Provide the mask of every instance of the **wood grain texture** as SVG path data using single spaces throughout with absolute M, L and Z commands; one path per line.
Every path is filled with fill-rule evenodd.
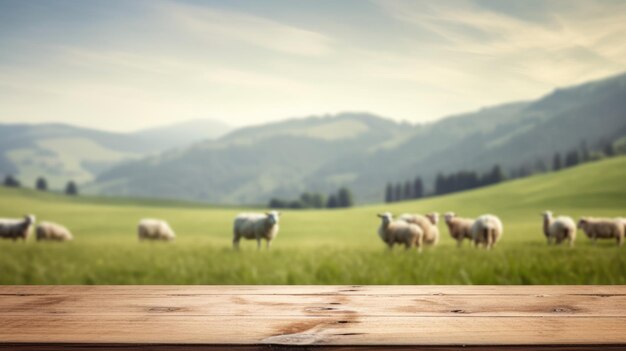
M 416 346 L 431 350 L 440 350 L 463 346 L 478 350 L 500 347 L 542 350 L 608 348 L 619 349 L 626 346 L 626 287 L 618 286 L 0 286 L 0 349 L 31 350 L 69 349 L 76 350 L 100 348 L 126 350 L 146 349 L 157 350 L 208 350 L 229 347 L 242 350 L 260 350 L 279 347 L 313 347 L 317 349 L 357 349 L 387 347 L 398 350 Z

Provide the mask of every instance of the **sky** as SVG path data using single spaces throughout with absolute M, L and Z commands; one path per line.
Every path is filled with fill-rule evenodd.
M 553 89 L 626 72 L 626 1 L 534 0 L 517 1 L 487 0 L 430 1 L 410 0 L 213 1 L 111 0 L 70 1 L 0 0 L 0 123 L 60 122 L 115 131 L 128 131 L 202 118 L 217 119 L 237 127 L 290 118 L 350 111 L 369 112 L 400 121 L 421 123 L 491 105 L 540 97 Z

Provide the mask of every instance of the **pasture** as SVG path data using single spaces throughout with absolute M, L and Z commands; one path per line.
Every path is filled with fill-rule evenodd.
M 561 171 L 508 182 L 482 189 L 415 201 L 355 207 L 350 209 L 283 211 L 280 232 L 270 251 L 256 251 L 256 242 L 244 240 L 240 253 L 231 250 L 232 220 L 238 212 L 255 210 L 161 201 L 151 201 L 80 197 L 74 198 L 31 190 L 0 188 L 0 217 L 19 217 L 26 213 L 34 213 L 38 220 L 50 220 L 67 226 L 74 233 L 75 241 L 67 243 L 36 243 L 32 235 L 26 243 L 0 240 L 0 284 L 626 284 L 626 247 L 617 247 L 614 240 L 602 241 L 594 247 L 580 230 L 575 248 L 546 246 L 542 230 L 540 213 L 547 209 L 577 218 L 583 215 L 613 217 L 626 215 L 626 157 L 618 157 Z M 484 213 L 494 213 L 504 221 L 504 236 L 493 251 L 475 250 L 466 241 L 460 250 L 449 236 L 443 219 L 440 224 L 441 240 L 437 247 L 425 249 L 422 254 L 397 247 L 393 252 L 388 252 L 376 233 L 379 223 L 376 212 L 390 211 L 396 214 L 407 212 L 453 211 L 464 217 L 474 217 Z M 136 227 L 138 220 L 144 216 L 166 219 L 177 233 L 174 243 L 137 242 Z

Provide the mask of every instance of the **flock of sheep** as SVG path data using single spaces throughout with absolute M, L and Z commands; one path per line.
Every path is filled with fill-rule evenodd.
M 395 219 L 391 213 L 387 212 L 377 215 L 382 221 L 377 233 L 390 250 L 396 244 L 404 245 L 407 250 L 414 247 L 421 252 L 423 246 L 435 246 L 439 240 L 439 214 L 435 212 L 423 215 L 415 214 L 404 214 Z M 543 212 L 543 231 L 549 245 L 566 242 L 572 247 L 576 238 L 577 227 L 583 230 L 588 237 L 595 243 L 597 239 L 615 239 L 619 246 L 623 245 L 626 227 L 626 218 L 600 218 L 582 217 L 576 225 L 573 219 L 567 216 L 554 217 L 550 211 Z M 503 235 L 503 223 L 497 216 L 486 214 L 474 219 L 457 217 L 452 211 L 443 215 L 451 237 L 456 240 L 459 247 L 466 238 L 477 247 L 493 248 Z M 235 219 L 233 225 L 233 247 L 238 250 L 240 239 L 257 240 L 257 248 L 261 249 L 261 241 L 265 239 L 268 250 L 273 239 L 278 235 L 280 214 L 277 210 L 264 213 L 241 213 Z M 172 241 L 177 236 L 166 221 L 157 219 L 141 219 L 138 224 L 137 231 L 139 241 L 154 240 Z M 0 238 L 26 240 L 35 221 L 35 215 L 28 215 L 21 219 L 0 219 Z M 45 221 L 36 225 L 36 240 L 65 241 L 74 240 L 71 231 L 59 224 Z
M 237 216 L 234 222 L 234 231 L 233 246 L 238 249 L 240 239 L 256 239 L 258 248 L 260 248 L 262 239 L 266 240 L 268 249 L 272 240 L 278 233 L 280 212 L 272 211 L 265 213 L 244 213 Z M 150 240 L 172 241 L 176 237 L 175 233 L 166 221 L 157 219 L 141 219 L 138 224 L 137 231 L 139 241 Z M 0 238 L 16 240 L 20 239 L 26 241 L 36 220 L 34 215 L 27 215 L 20 219 L 10 219 L 0 218 Z M 73 240 L 73 236 L 67 228 L 59 224 L 45 221 L 38 224 L 35 229 L 37 241 L 45 240 L 54 241 L 68 241 Z
M 382 220 L 378 232 L 379 236 L 391 250 L 395 244 L 405 245 L 406 250 L 415 246 L 420 253 L 424 245 L 433 246 L 439 242 L 439 214 L 435 212 L 424 215 L 414 214 L 404 214 L 395 219 L 391 213 L 387 212 L 377 215 Z M 489 214 L 483 215 L 474 220 L 458 217 L 453 212 L 449 212 L 444 215 L 451 237 L 457 241 L 457 245 L 460 247 L 464 239 L 470 239 L 477 247 L 483 246 L 487 249 L 491 249 L 503 235 L 503 226 L 501 221 L 498 217 Z
M 387 212 L 377 215 L 382 220 L 378 232 L 379 236 L 390 249 L 396 244 L 404 245 L 408 249 L 415 246 L 420 253 L 424 245 L 436 245 L 439 240 L 439 232 L 438 228 L 439 214 L 435 212 L 424 215 L 414 214 L 404 214 L 395 219 L 391 213 Z M 598 218 L 582 217 L 576 225 L 571 217 L 565 216 L 554 217 L 550 211 L 545 211 L 543 215 L 543 231 L 548 243 L 560 244 L 566 241 L 573 247 L 576 236 L 577 227 L 583 230 L 588 237 L 595 243 L 597 239 L 615 239 L 620 247 L 623 243 L 626 229 L 626 218 Z M 451 237 L 457 241 L 457 246 L 461 246 L 464 239 L 467 239 L 477 247 L 493 248 L 503 235 L 503 227 L 502 222 L 497 216 L 486 214 L 474 219 L 457 217 L 455 213 L 449 212 L 443 215 Z
M 35 215 L 27 215 L 22 219 L 10 219 L 0 218 L 0 238 L 16 240 L 20 239 L 25 241 L 28 237 L 32 227 L 35 222 Z M 162 220 L 150 219 L 143 219 L 139 222 L 137 230 L 139 240 L 164 240 L 169 241 L 175 239 L 175 234 L 168 224 L 168 223 Z M 35 231 L 37 241 L 69 241 L 73 240 L 73 234 L 65 227 L 56 223 L 43 221 L 36 226 Z

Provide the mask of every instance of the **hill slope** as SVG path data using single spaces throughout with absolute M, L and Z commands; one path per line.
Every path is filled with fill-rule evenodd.
M 227 126 L 218 122 L 207 120 L 196 120 L 178 124 L 130 133 L 113 133 L 61 124 L 0 124 L 0 175 L 9 174 L 16 175 L 24 183 L 32 186 L 36 177 L 45 176 L 53 187 L 59 188 L 70 179 L 80 182 L 90 181 L 102 171 L 120 162 L 140 158 L 176 147 L 186 146 L 195 141 L 220 136 L 228 130 Z
M 217 140 L 197 144 L 189 148 L 122 165 L 100 175 L 95 183 L 102 194 L 176 198 L 225 203 L 265 203 L 273 196 L 293 198 L 303 191 L 330 192 L 345 184 L 354 190 L 359 203 L 380 201 L 385 183 L 389 181 L 403 181 L 419 175 L 430 185 L 437 172 L 448 172 L 467 169 L 483 172 L 497 163 L 507 171 L 524 163 L 532 163 L 541 158 L 548 165 L 554 152 L 565 152 L 580 146 L 583 141 L 593 148 L 626 135 L 626 74 L 556 91 L 536 101 L 507 104 L 447 118 L 431 124 L 415 126 L 398 123 L 368 114 L 346 114 L 292 120 L 237 130 Z
M 305 178 L 329 162 L 357 154 L 407 133 L 406 126 L 368 114 L 342 114 L 340 115 L 292 120 L 237 130 L 217 140 L 199 143 L 189 148 L 172 152 L 125 164 L 103 173 L 97 179 L 96 185 L 100 187 L 102 193 L 129 196 L 137 195 L 144 196 L 188 199 L 202 201 L 229 203 L 262 203 L 267 195 L 290 196 L 306 189 L 324 191 L 350 181 L 355 175 L 335 174 L 319 186 L 304 182 Z

